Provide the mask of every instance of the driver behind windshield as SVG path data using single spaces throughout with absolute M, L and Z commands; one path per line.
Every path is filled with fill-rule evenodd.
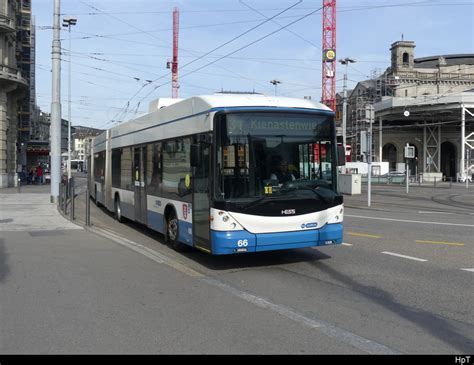
M 293 173 L 292 174 L 289 170 L 288 162 L 285 159 L 281 158 L 277 160 L 277 162 L 276 166 L 272 169 L 272 173 L 270 177 L 271 180 L 277 180 L 279 185 L 281 185 L 289 181 L 293 181 L 296 179 Z

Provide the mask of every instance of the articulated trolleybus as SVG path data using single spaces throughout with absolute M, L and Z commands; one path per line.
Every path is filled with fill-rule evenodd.
M 337 189 L 337 166 L 344 163 L 344 151 L 338 153 L 335 130 L 334 113 L 324 105 L 309 100 L 271 97 L 254 94 L 218 94 L 179 100 L 168 99 L 168 106 L 162 106 L 162 100 L 152 103 L 148 114 L 111 128 L 95 138 L 91 153 L 91 197 L 114 213 L 119 222 L 126 218 L 139 222 L 163 234 L 167 242 L 178 251 L 191 246 L 211 254 L 219 255 L 340 244 L 343 236 L 343 200 Z

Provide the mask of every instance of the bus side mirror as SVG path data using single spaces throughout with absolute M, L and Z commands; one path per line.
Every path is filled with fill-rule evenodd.
M 199 144 L 192 144 L 191 147 L 191 166 L 194 167 L 198 167 L 200 166 L 202 161 L 201 160 L 202 153 L 201 152 L 201 145 Z
M 345 154 L 345 150 L 344 146 L 338 145 L 337 148 L 337 166 L 345 166 L 346 160 Z

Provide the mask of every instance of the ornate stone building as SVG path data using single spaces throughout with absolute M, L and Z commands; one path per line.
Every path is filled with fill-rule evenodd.
M 23 27 L 25 17 L 29 18 L 31 14 L 31 5 L 29 1 L 22 1 L 0 0 L 0 187 L 12 186 L 16 184 L 16 177 L 17 171 L 22 165 L 17 158 L 23 147 L 22 143 L 18 141 L 19 127 L 19 111 L 29 90 L 29 73 L 25 72 L 22 64 L 23 50 L 22 37 L 24 33 Z
M 397 41 L 391 45 L 391 66 L 381 75 L 372 79 L 359 82 L 348 96 L 347 139 L 352 146 L 352 161 L 367 161 L 367 153 L 361 149 L 361 140 L 369 129 L 365 114 L 365 106 L 374 105 L 376 114 L 373 129 L 372 149 L 375 161 L 388 161 L 391 170 L 399 169 L 400 164 L 405 162 L 404 155 L 404 147 L 407 143 L 415 147 L 416 158 L 410 161 L 410 172 L 436 172 L 454 178 L 467 174 L 474 163 L 474 152 L 470 154 L 474 130 L 474 54 L 443 55 L 419 58 L 415 58 L 415 43 L 411 41 Z

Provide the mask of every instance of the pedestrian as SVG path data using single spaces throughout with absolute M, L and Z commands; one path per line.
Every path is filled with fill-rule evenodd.
M 38 184 L 42 185 L 43 181 L 42 182 L 43 176 L 43 171 L 41 165 L 39 164 L 37 168 L 36 173 L 38 181 Z
M 28 175 L 28 184 L 33 184 L 34 182 L 34 169 L 32 168 L 30 168 Z

